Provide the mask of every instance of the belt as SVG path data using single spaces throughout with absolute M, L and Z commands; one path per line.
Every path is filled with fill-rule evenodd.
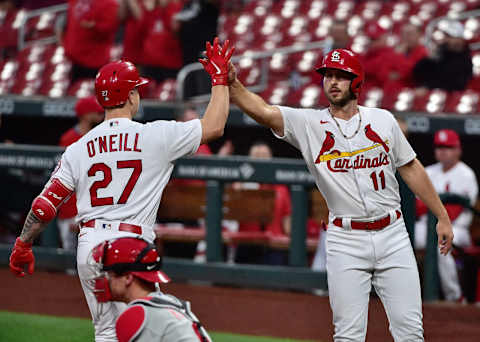
M 129 232 L 134 233 L 141 235 L 142 233 L 142 228 L 141 226 L 125 223 L 119 223 L 118 226 L 118 230 L 121 231 Z M 82 228 L 95 228 L 95 221 L 94 219 L 86 222 L 81 223 L 80 226 Z
M 351 228 L 359 230 L 379 230 L 384 228 L 390 224 L 390 214 L 384 217 L 376 220 L 368 221 L 357 221 L 351 220 Z M 341 218 L 336 218 L 333 220 L 333 224 L 339 227 L 343 227 Z M 396 219 L 399 219 L 401 216 L 401 212 L 398 210 L 395 211 Z

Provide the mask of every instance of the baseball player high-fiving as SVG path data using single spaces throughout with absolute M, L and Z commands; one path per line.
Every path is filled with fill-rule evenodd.
M 450 249 L 453 236 L 451 224 L 447 213 L 415 153 L 405 138 L 392 114 L 385 110 L 360 106 L 357 102 L 364 79 L 363 68 L 357 57 L 350 50 L 336 49 L 326 55 L 317 71 L 323 75 L 324 92 L 330 103 L 329 107 L 323 110 L 301 109 L 270 105 L 244 87 L 236 77 L 234 65 L 230 64 L 229 80 L 231 100 L 256 121 L 272 129 L 275 136 L 288 142 L 300 150 L 309 170 L 315 178 L 317 186 L 327 202 L 330 214 L 327 235 L 327 268 L 329 295 L 335 328 L 334 341 L 365 341 L 369 297 L 372 285 L 383 302 L 390 324 L 390 329 L 395 341 L 424 341 L 423 333 L 420 283 L 415 259 L 402 216 L 398 186 L 395 176 L 396 169 L 409 186 L 422 200 L 438 218 L 437 230 L 441 254 L 447 254 Z
M 208 59 L 203 61 L 204 67 L 212 78 L 212 91 L 211 98 L 203 118 L 184 122 L 164 121 L 160 120 L 145 124 L 134 122 L 132 118 L 138 110 L 140 99 L 138 88 L 149 82 L 141 77 L 133 64 L 125 60 L 110 63 L 100 68 L 95 81 L 95 89 L 98 102 L 105 108 L 105 121 L 66 149 L 56 169 L 40 195 L 34 200 L 20 236 L 16 241 L 10 257 L 10 269 L 15 275 L 24 276 L 25 265 L 31 275 L 34 269 L 34 258 L 31 247 L 34 239 L 55 216 L 58 209 L 73 192 L 77 194 L 78 220 L 80 227 L 77 252 L 78 273 L 93 320 L 96 341 L 116 341 L 114 322 L 120 310 L 120 304 L 112 302 L 97 303 L 93 292 L 92 271 L 87 265 L 87 256 L 91 249 L 101 241 L 125 235 L 141 236 L 152 243 L 154 236 L 153 227 L 163 190 L 170 178 L 176 159 L 194 153 L 200 145 L 222 136 L 229 109 L 228 64 L 234 49 L 229 49 L 228 41 L 221 47 L 216 37 L 213 44 L 207 43 L 206 52 Z

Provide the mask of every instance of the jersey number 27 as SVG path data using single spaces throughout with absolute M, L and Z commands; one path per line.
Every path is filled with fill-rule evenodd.
M 94 177 L 98 171 L 103 173 L 103 179 L 95 181 L 91 186 L 89 190 L 92 207 L 109 205 L 113 205 L 114 201 L 113 197 L 98 197 L 97 193 L 98 189 L 106 188 L 112 181 L 112 172 L 110 167 L 103 163 L 97 163 L 92 165 L 88 171 L 88 177 Z M 127 201 L 142 171 L 142 160 L 126 160 L 124 161 L 117 161 L 117 169 L 122 169 L 129 168 L 133 169 L 132 173 L 117 203 L 118 204 L 125 204 Z

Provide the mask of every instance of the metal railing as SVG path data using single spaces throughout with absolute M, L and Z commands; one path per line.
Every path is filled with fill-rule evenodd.
M 274 49 L 266 51 L 250 52 L 246 54 L 232 57 L 232 62 L 238 62 L 244 58 L 248 58 L 254 60 L 262 59 L 260 79 L 258 84 L 248 87 L 249 90 L 253 92 L 260 92 L 266 89 L 268 82 L 268 58 L 276 54 L 291 54 L 305 51 L 321 49 L 325 46 L 325 41 L 316 41 L 318 42 L 306 43 L 298 43 L 291 46 Z M 187 76 L 193 72 L 204 69 L 200 63 L 191 63 L 182 68 L 177 75 L 176 90 L 176 97 L 177 101 L 184 101 L 184 86 Z M 207 100 L 210 96 L 209 92 L 208 94 L 195 96 L 195 99 L 200 102 Z
M 480 8 L 475 10 L 463 12 L 453 16 L 451 15 L 447 15 L 435 18 L 430 21 L 427 25 L 425 31 L 425 46 L 431 50 L 433 44 L 432 37 L 438 23 L 444 20 L 462 20 L 473 17 L 480 17 Z M 470 44 L 470 50 L 476 50 L 480 49 L 480 42 Z
M 58 5 L 42 8 L 36 10 L 26 11 L 25 15 L 22 19 L 19 29 L 18 38 L 18 49 L 22 50 L 28 46 L 34 44 L 38 45 L 39 44 L 49 44 L 57 42 L 57 38 L 55 34 L 53 36 L 37 39 L 30 42 L 26 42 L 25 38 L 26 34 L 26 25 L 29 20 L 38 16 L 50 13 L 55 14 L 59 12 L 66 12 L 68 8 L 68 4 L 61 4 Z

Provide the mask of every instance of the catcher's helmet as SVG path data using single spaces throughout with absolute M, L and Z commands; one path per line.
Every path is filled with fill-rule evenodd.
M 127 60 L 124 59 L 112 62 L 105 65 L 100 69 L 96 76 L 95 83 L 95 91 L 98 102 L 104 107 L 113 107 L 121 105 L 127 101 L 130 91 L 136 87 L 144 85 L 148 83 L 148 79 L 141 77 L 135 65 Z
M 95 271 L 95 287 L 94 292 L 99 302 L 105 302 L 111 300 L 111 295 L 106 272 L 113 271 L 118 274 L 129 273 L 145 281 L 153 283 L 168 283 L 170 280 L 168 276 L 161 271 L 161 259 L 154 245 L 139 237 L 122 237 L 105 241 L 94 247 L 90 254 L 88 263 L 94 267 Z
M 336 49 L 331 51 L 325 55 L 320 66 L 315 70 L 320 74 L 324 75 L 326 70 L 330 68 L 342 70 L 350 73 L 355 76 L 351 83 L 350 89 L 356 97 L 358 97 L 364 80 L 364 72 L 363 67 L 360 61 L 356 55 L 352 51 L 345 49 Z

